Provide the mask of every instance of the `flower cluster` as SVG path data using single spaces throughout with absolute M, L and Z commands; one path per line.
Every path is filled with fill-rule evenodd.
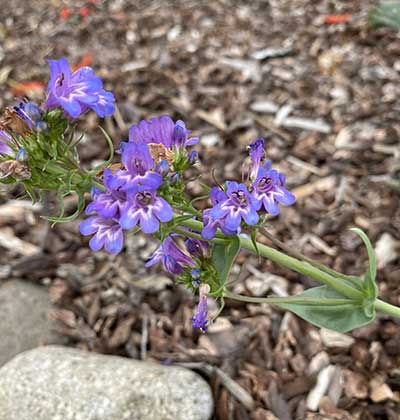
M 69 117 L 76 118 L 90 109 L 96 112 L 98 116 L 103 117 L 112 115 L 115 109 L 114 105 L 115 99 L 112 93 L 104 90 L 102 80 L 94 74 L 93 70 L 89 67 L 82 67 L 75 71 L 71 72 L 68 62 L 64 57 L 59 60 L 49 60 L 51 76 L 47 87 L 48 97 L 44 106 L 48 109 L 62 108 Z
M 259 222 L 259 212 L 274 215 L 280 214 L 278 204 L 289 206 L 295 202 L 295 196 L 285 188 L 285 176 L 271 167 L 271 163 L 265 160 L 264 139 L 258 139 L 249 145 L 251 165 L 247 178 L 249 185 L 227 180 L 224 191 L 215 186 L 210 193 L 211 203 L 213 207 L 204 211 L 203 216 L 204 227 L 201 233 L 204 239 L 209 240 L 214 237 L 218 228 L 226 235 L 234 235 L 239 233 L 243 222 L 252 227 Z
M 121 165 L 114 171 L 106 169 L 103 175 L 104 191 L 96 189 L 92 192 L 93 201 L 86 208 L 86 214 L 97 213 L 81 223 L 80 230 L 83 235 L 94 235 L 90 241 L 90 247 L 94 250 L 98 250 L 103 247 L 109 252 L 114 254 L 120 252 L 123 246 L 123 230 L 130 230 L 138 226 L 144 233 L 153 234 L 159 230 L 160 224 L 171 221 L 173 217 L 173 209 L 165 199 L 158 195 L 158 191 L 163 184 L 171 183 L 174 176 L 173 172 L 166 180 L 173 162 L 174 150 L 184 148 L 188 145 L 198 141 L 198 139 L 188 139 L 189 132 L 182 121 L 175 123 L 166 115 L 159 119 L 153 118 L 149 122 L 143 121 L 137 126 L 133 126 L 130 130 L 129 141 L 121 143 Z M 161 250 L 149 261 L 150 265 L 161 259 L 168 272 L 179 274 L 180 268 L 180 261 L 190 265 L 190 261 L 174 252 L 173 243 L 167 239 L 162 245 Z M 172 250 L 172 258 L 164 255 Z

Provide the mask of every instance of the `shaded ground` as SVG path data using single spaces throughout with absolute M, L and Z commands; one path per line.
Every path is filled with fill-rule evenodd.
M 90 2 L 30 1 L 16 0 L 11 9 L 0 8 L 0 106 L 10 105 L 21 87 L 14 82 L 46 81 L 49 72 L 44 59 L 65 56 L 73 63 L 88 59 L 117 97 L 119 113 L 105 125 L 116 141 L 126 138 L 126 129 L 141 118 L 164 114 L 184 119 L 188 127 L 204 137 L 200 149 L 204 179 L 211 181 L 210 168 L 214 168 L 217 180 L 238 178 L 247 143 L 261 134 L 268 139 L 268 155 L 287 175 L 288 183 L 298 196 L 297 204 L 271 221 L 271 232 L 301 252 L 347 274 L 360 274 L 366 269 L 366 253 L 358 238 L 347 230 L 356 225 L 366 230 L 380 257 L 379 284 L 382 297 L 399 306 L 399 245 L 400 235 L 399 184 L 400 36 L 393 30 L 370 31 L 365 18 L 372 2 L 278 1 L 244 3 L 232 1 L 197 2 L 95 1 Z M 208 377 L 215 393 L 217 419 L 265 419 L 272 418 L 323 419 L 395 419 L 399 417 L 400 385 L 400 323 L 381 317 L 373 324 L 352 334 L 353 339 L 340 345 L 310 325 L 275 308 L 228 302 L 219 322 L 204 337 L 192 332 L 189 319 L 194 305 L 191 296 L 158 271 L 144 270 L 144 262 L 156 245 L 150 238 L 129 237 L 125 252 L 115 258 L 102 253 L 92 254 L 78 233 L 77 222 L 50 229 L 40 218 L 41 210 L 25 209 L 9 200 L 20 195 L 19 189 L 4 192 L 0 209 L 1 277 L 20 277 L 49 286 L 52 297 L 61 307 L 54 316 L 63 321 L 63 330 L 77 346 L 101 352 L 190 364 Z M 236 289 L 251 295 L 299 291 L 312 285 L 310 280 L 265 262 L 261 266 L 256 258 L 243 255 L 238 258 L 246 265 Z M 338 379 L 331 379 L 331 395 L 320 404 L 320 415 L 307 410 L 306 398 L 318 375 L 310 373 L 310 361 L 318 357 L 339 368 L 346 381 L 343 393 L 333 388 Z M 96 117 L 92 115 L 80 127 L 87 134 L 82 150 L 86 162 L 107 157 L 107 148 L 96 129 Z M 229 379 L 209 367 L 217 366 L 248 391 L 256 404 L 234 392 L 241 402 L 231 396 Z M 334 14 L 351 14 L 348 24 L 326 24 L 325 17 Z M 373 391 L 381 388 L 385 383 L 394 393 L 378 399 Z M 49 211 L 55 212 L 53 197 L 49 197 Z M 23 243 L 11 242 L 17 236 Z

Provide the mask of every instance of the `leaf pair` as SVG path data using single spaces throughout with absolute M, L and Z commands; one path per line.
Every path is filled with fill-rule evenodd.
M 311 288 L 293 297 L 293 302 L 278 303 L 279 306 L 294 313 L 305 320 L 319 327 L 327 328 L 339 332 L 347 332 L 370 323 L 375 319 L 375 303 L 378 293 L 378 288 L 376 284 L 376 260 L 373 248 L 366 234 L 359 228 L 351 229 L 360 236 L 367 249 L 369 261 L 368 269 L 365 275 L 364 281 L 360 281 L 358 289 L 363 293 L 360 299 L 349 298 L 340 293 L 327 285 Z M 233 264 L 240 249 L 240 238 L 236 236 L 224 244 L 214 244 L 213 263 L 219 274 L 220 290 L 222 291 L 227 282 Z M 344 282 L 342 278 L 336 276 L 337 282 Z
M 373 321 L 376 315 L 375 308 L 375 302 L 378 295 L 378 288 L 376 282 L 376 259 L 374 251 L 370 242 L 366 234 L 359 228 L 350 229 L 358 234 L 364 243 L 367 249 L 369 261 L 368 269 L 363 282 L 360 280 L 363 296 L 363 300 L 356 300 L 347 298 L 348 303 L 334 304 L 334 299 L 346 299 L 346 297 L 326 285 L 309 289 L 296 296 L 297 298 L 302 297 L 315 298 L 321 301 L 319 305 L 311 305 L 295 303 L 288 303 L 280 304 L 279 306 L 294 313 L 309 322 L 319 327 L 327 328 L 339 332 L 347 332 L 359 327 L 366 325 Z

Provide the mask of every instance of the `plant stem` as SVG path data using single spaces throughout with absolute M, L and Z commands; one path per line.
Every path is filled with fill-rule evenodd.
M 377 299 L 375 302 L 375 307 L 376 311 L 378 311 L 395 317 L 400 318 L 400 308 L 398 307 Z
M 284 297 L 252 297 L 240 295 L 231 292 L 225 289 L 224 293 L 224 297 L 244 302 L 253 303 L 281 304 L 286 303 L 290 303 L 302 305 L 321 305 L 321 299 L 314 298 Z M 324 299 L 323 304 L 328 306 L 343 305 L 349 304 L 350 305 L 354 305 L 354 302 L 348 299 Z
M 239 236 L 241 243 L 241 247 L 267 258 L 280 265 L 307 276 L 329 286 L 349 299 L 363 301 L 363 293 L 355 288 L 342 279 L 338 279 L 331 275 L 303 261 L 300 261 L 295 258 L 286 255 L 281 252 L 267 246 L 263 244 L 257 243 L 257 250 L 253 245 L 252 241 L 241 236 Z M 238 295 L 225 290 L 225 296 L 246 302 L 283 303 L 282 298 L 256 298 Z M 375 310 L 400 319 L 400 308 L 385 302 L 378 299 L 375 302 Z M 203 226 L 202 222 L 192 219 L 188 219 L 179 224 L 198 232 L 202 230 Z M 229 237 L 217 231 L 217 237 L 211 241 L 220 243 L 228 241 Z M 188 231 L 180 231 L 183 235 L 191 236 L 202 240 L 200 235 L 193 232 L 188 235 Z M 291 298 L 290 302 L 294 303 L 294 299 L 298 299 L 298 303 L 305 302 L 305 298 Z M 333 299 L 330 301 L 342 301 L 339 299 Z M 307 304 L 312 303 L 308 299 Z M 342 302 L 346 302 L 345 298 Z
M 294 271 L 305 275 L 320 282 L 324 283 L 348 298 L 361 301 L 363 298 L 363 293 L 348 283 L 344 280 L 339 280 L 331 275 L 305 262 L 298 260 L 272 248 L 257 242 L 257 248 L 253 245 L 252 241 L 239 235 L 241 247 L 267 258 L 280 265 L 288 268 Z M 193 219 L 189 219 L 181 222 L 182 225 L 191 229 L 199 231 L 202 229 L 202 223 Z M 226 239 L 230 238 L 225 236 Z

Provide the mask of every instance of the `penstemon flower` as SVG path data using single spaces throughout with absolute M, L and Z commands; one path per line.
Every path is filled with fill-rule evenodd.
M 142 189 L 128 194 L 128 199 L 121 208 L 121 212 L 120 223 L 123 228 L 128 230 L 133 228 L 139 224 L 141 229 L 144 233 L 156 233 L 159 229 L 160 222 L 168 222 L 172 220 L 173 214 L 171 206 L 162 198 L 156 195 L 155 191 Z
M 206 332 L 208 323 L 208 313 L 207 296 L 207 292 L 208 294 L 211 288 L 207 285 L 201 285 L 199 289 L 199 303 L 197 307 L 196 311 L 194 315 L 191 319 L 192 323 L 194 329 L 199 329 L 203 332 Z
M 3 155 L 8 155 L 10 156 L 14 153 L 9 145 L 9 144 L 12 140 L 12 139 L 5 131 L 1 130 L 0 131 L 0 156 Z
M 114 104 L 115 101 L 113 93 L 103 90 L 103 84 L 100 78 L 96 76 L 90 67 L 83 67 L 73 72 L 71 72 L 68 62 L 64 57 L 59 60 L 49 60 L 51 76 L 47 87 L 48 97 L 44 107 L 48 109 L 63 108 L 66 114 L 72 118 L 77 118 L 82 114 L 91 109 L 100 117 L 104 117 L 112 115 L 115 109 Z
M 166 148 L 171 150 L 173 146 L 180 147 L 185 146 L 185 147 L 197 144 L 199 140 L 197 137 L 188 138 L 190 131 L 186 129 L 185 123 L 179 119 L 175 124 L 169 116 L 164 115 L 158 119 L 156 118 L 152 118 L 148 121 L 143 120 L 137 125 L 132 126 L 129 130 L 129 141 L 136 143 L 161 144 L 165 146 Z
M 251 170 L 249 174 L 251 180 L 255 180 L 254 179 L 257 175 L 261 164 L 265 156 L 265 149 L 264 151 L 265 140 L 262 138 L 258 138 L 249 145 L 249 156 L 251 160 L 252 164 Z
M 253 187 L 252 197 L 254 198 L 256 204 L 255 205 L 256 211 L 261 209 L 272 215 L 279 215 L 279 210 L 278 203 L 287 206 L 294 204 L 296 197 L 285 188 L 285 184 L 286 180 L 284 175 L 271 168 L 269 161 L 264 166 L 259 168 L 256 179 L 252 185 Z
M 106 218 L 99 216 L 91 216 L 80 224 L 80 233 L 85 236 L 94 234 L 89 243 L 91 250 L 98 251 L 104 247 L 106 251 L 112 254 L 117 254 L 122 250 L 123 244 L 123 231 L 117 219 L 111 218 Z
M 168 236 L 161 244 L 159 248 L 155 251 L 146 264 L 146 267 L 152 266 L 158 262 L 161 261 L 165 270 L 170 273 L 175 275 L 179 275 L 183 273 L 185 267 L 194 267 L 195 263 L 192 258 L 183 252 L 175 243 L 171 236 Z
M 215 189 L 212 192 L 215 198 L 219 194 L 219 200 L 214 198 L 215 204 L 212 209 L 207 210 L 203 213 L 204 217 L 204 227 L 201 235 L 208 240 L 215 236 L 216 231 L 218 227 L 227 235 L 233 235 L 239 233 L 242 219 L 250 226 L 256 224 L 259 218 L 255 208 L 256 203 L 244 184 L 239 184 L 232 181 L 227 181 L 226 184 L 227 189 L 225 194 L 217 193 Z

